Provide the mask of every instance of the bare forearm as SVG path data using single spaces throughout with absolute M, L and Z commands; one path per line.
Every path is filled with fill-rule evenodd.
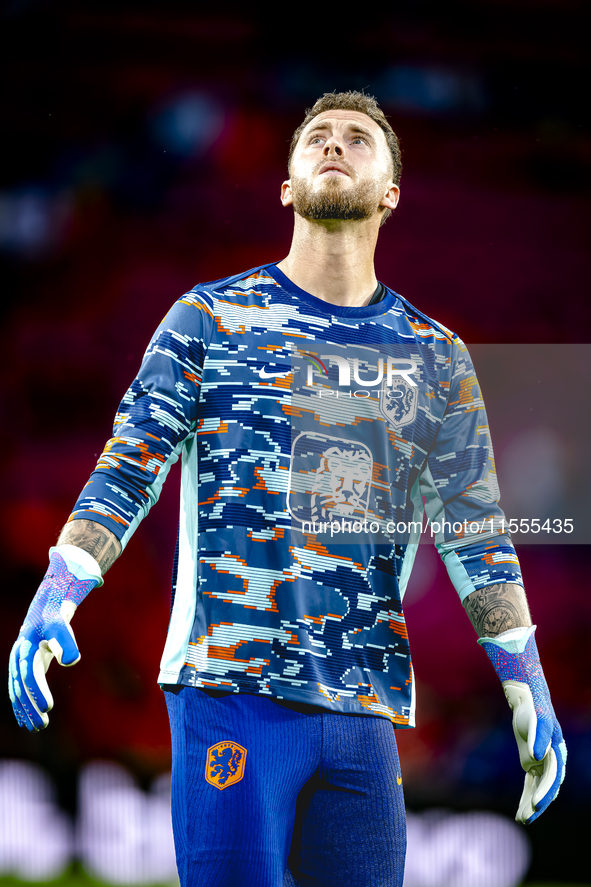
M 121 544 L 115 535 L 105 527 L 91 520 L 81 519 L 68 522 L 62 530 L 58 540 L 58 544 L 69 544 L 74 545 L 88 552 L 98 563 L 103 574 L 109 569 L 121 553 Z
M 464 599 L 463 605 L 479 637 L 495 637 L 501 633 L 513 628 L 530 626 L 532 622 L 527 600 L 524 589 L 517 584 L 507 583 L 490 585 L 473 592 Z

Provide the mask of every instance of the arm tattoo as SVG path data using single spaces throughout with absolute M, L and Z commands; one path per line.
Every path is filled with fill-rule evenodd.
M 464 599 L 463 605 L 479 637 L 494 637 L 507 630 L 518 627 L 530 626 L 532 622 L 527 601 L 524 590 L 521 586 L 511 583 L 505 583 L 486 586 L 473 592 Z
M 103 574 L 110 568 L 122 551 L 121 544 L 115 535 L 105 527 L 93 521 L 84 519 L 79 519 L 68 522 L 61 531 L 57 544 L 69 544 L 74 545 L 88 552 L 98 563 Z

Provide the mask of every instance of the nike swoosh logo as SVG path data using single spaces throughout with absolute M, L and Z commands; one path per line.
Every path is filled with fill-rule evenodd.
M 264 380 L 279 377 L 285 376 L 290 374 L 291 370 L 276 372 L 268 373 L 264 367 L 259 371 L 259 377 Z
M 396 780 L 398 785 L 401 785 L 402 783 L 402 779 L 398 772 L 397 771 Z

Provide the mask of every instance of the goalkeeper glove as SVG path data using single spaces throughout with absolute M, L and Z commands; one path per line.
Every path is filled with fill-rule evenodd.
M 506 631 L 494 638 L 481 637 L 478 641 L 484 648 L 502 683 L 506 697 L 513 712 L 513 727 L 518 746 L 521 764 L 526 773 L 524 788 L 516 818 L 517 822 L 531 823 L 544 811 L 557 795 L 564 778 L 567 753 L 561 729 L 555 715 L 540 661 L 534 636 L 535 626 L 518 628 Z
M 11 651 L 9 665 L 9 694 L 18 724 L 33 732 L 47 727 L 49 720 L 47 713 L 53 706 L 53 700 L 45 676 L 54 655 L 61 665 L 68 666 L 79 662 L 80 654 L 69 623 L 78 605 L 95 586 L 103 584 L 99 565 L 92 556 L 78 547 L 66 544 L 50 549 L 50 565 L 30 606 L 16 642 Z

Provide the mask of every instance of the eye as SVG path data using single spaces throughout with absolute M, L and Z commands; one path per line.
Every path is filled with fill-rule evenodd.
M 322 141 L 322 137 L 318 136 L 314 137 L 310 140 L 309 144 L 314 145 L 312 144 L 318 143 Z
M 352 141 L 353 144 L 357 143 L 355 142 L 360 142 L 364 144 L 367 144 L 367 140 L 364 138 L 360 136 L 356 136 Z

